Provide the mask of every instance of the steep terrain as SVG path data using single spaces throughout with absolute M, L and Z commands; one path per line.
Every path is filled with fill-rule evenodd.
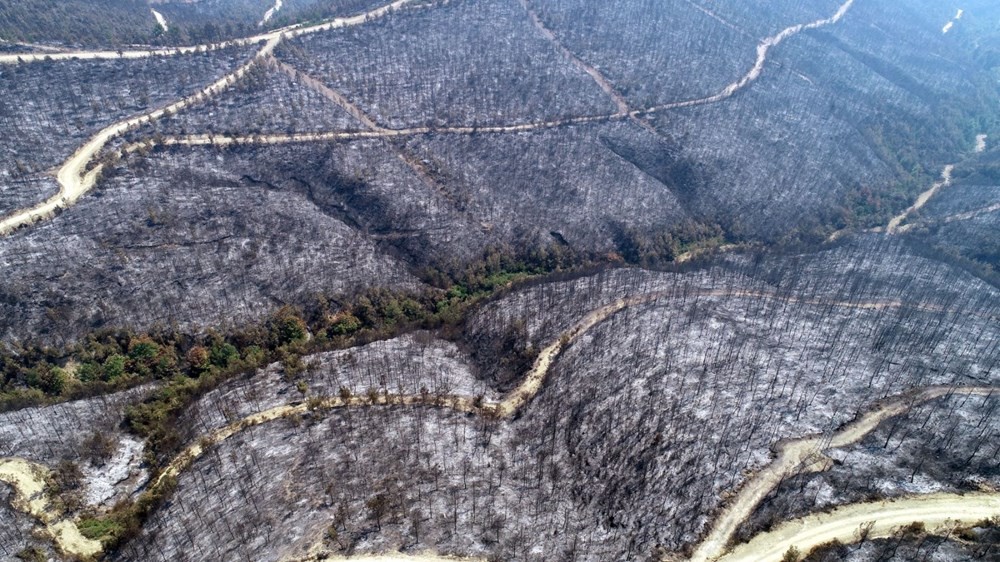
M 995 2 L 824 0 L 819 2 L 716 0 L 585 2 L 578 0 L 267 0 L 0 2 L 0 458 L 0 555 L 3 559 L 208 560 L 540 560 L 855 560 L 987 558 L 996 554 L 1000 365 L 997 124 L 1000 35 Z

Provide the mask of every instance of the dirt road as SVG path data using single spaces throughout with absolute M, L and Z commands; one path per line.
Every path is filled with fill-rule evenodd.
M 332 18 L 324 22 L 312 25 L 297 24 L 256 35 L 216 43 L 170 48 L 132 49 L 119 51 L 101 50 L 66 51 L 55 53 L 23 54 L 8 54 L 0 55 L 0 64 L 12 64 L 36 62 L 46 60 L 71 60 L 116 59 L 123 58 L 130 59 L 157 56 L 169 56 L 207 51 L 234 46 L 244 46 L 297 37 L 304 35 L 363 24 L 371 20 L 383 17 L 410 4 L 415 4 L 418 0 L 397 0 L 391 3 L 356 16 Z
M 740 524 L 749 517 L 766 496 L 785 479 L 796 474 L 828 470 L 830 461 L 823 453 L 827 450 L 844 447 L 856 443 L 877 428 L 881 422 L 909 411 L 914 406 L 952 394 L 983 396 L 997 393 L 998 389 L 990 387 L 931 387 L 904 394 L 883 402 L 831 435 L 820 434 L 778 443 L 776 458 L 767 466 L 752 476 L 743 486 L 731 502 L 716 519 L 708 535 L 696 548 L 690 560 L 697 562 L 705 562 L 720 559 Z
M 816 514 L 783 523 L 774 530 L 760 534 L 748 543 L 741 545 L 719 560 L 723 562 L 778 562 L 792 546 L 804 554 L 818 546 L 836 540 L 849 544 L 859 542 L 862 526 L 872 525 L 865 536 L 870 539 L 891 537 L 902 528 L 912 523 L 922 523 L 930 533 L 947 535 L 959 524 L 970 525 L 991 517 L 1000 516 L 1000 494 L 973 493 L 965 495 L 949 494 L 937 494 L 887 501 L 852 504 L 836 509 L 829 513 Z
M 72 205 L 94 187 L 102 169 L 100 164 L 87 171 L 88 166 L 108 142 L 131 128 L 142 125 L 159 118 L 168 113 L 173 113 L 218 94 L 225 90 L 247 73 L 257 61 L 271 53 L 280 40 L 276 38 L 268 41 L 262 49 L 256 53 L 251 60 L 195 94 L 162 108 L 111 125 L 100 131 L 70 157 L 60 168 L 57 175 L 60 191 L 52 197 L 36 206 L 18 211 L 0 220 L 0 235 L 6 234 L 21 226 L 52 216 L 57 210 Z
M 358 396 L 315 397 L 303 403 L 284 405 L 253 414 L 198 438 L 171 461 L 144 493 L 154 493 L 169 480 L 177 477 L 210 448 L 247 429 L 281 419 L 304 415 L 314 410 L 327 410 L 350 407 L 409 406 L 445 408 L 469 414 L 509 419 L 528 405 L 541 390 L 559 354 L 595 327 L 625 308 L 675 296 L 670 291 L 646 293 L 616 300 L 589 313 L 543 348 L 520 384 L 500 401 L 494 401 L 472 396 L 423 394 L 413 395 L 382 394 Z M 831 436 L 818 435 L 779 443 L 775 460 L 749 480 L 717 519 L 706 539 L 698 546 L 692 560 L 707 561 L 719 558 L 739 525 L 771 490 L 787 477 L 804 471 L 826 469 L 828 460 L 822 454 L 822 450 L 845 446 L 858 441 L 887 419 L 905 412 L 914 405 L 951 394 L 986 395 L 996 392 L 992 387 L 970 388 L 933 387 L 916 391 L 885 401 Z M 876 302 L 825 302 L 813 299 L 784 299 L 805 304 L 829 305 L 868 310 L 907 306 L 897 301 Z M 73 544 L 81 551 L 93 548 L 93 541 L 86 544 L 71 521 L 61 521 L 59 533 L 50 533 L 55 540 Z M 694 293 L 685 293 L 685 297 L 764 298 L 777 296 L 763 292 L 707 289 Z M 24 497 L 32 498 L 42 487 L 39 480 L 5 478 L 4 465 L 0 464 L 0 481 L 28 483 Z M 31 474 L 17 465 L 9 465 L 15 468 L 15 475 Z M 30 508 L 33 512 L 44 508 L 45 501 Z
M 759 78 L 767 61 L 770 50 L 789 38 L 803 31 L 819 28 L 835 24 L 842 19 L 853 5 L 854 0 L 848 0 L 842 4 L 834 15 L 828 18 L 817 20 L 811 23 L 794 25 L 784 29 L 778 33 L 762 40 L 758 46 L 756 59 L 752 68 L 741 78 L 725 87 L 722 91 L 714 95 L 697 99 L 660 105 L 646 109 L 632 111 L 632 116 L 638 116 L 673 109 L 690 107 L 714 103 L 730 98 Z
M 932 185 L 929 189 L 919 195 L 915 203 L 900 214 L 890 220 L 886 228 L 887 234 L 896 234 L 899 229 L 901 223 L 909 217 L 913 213 L 920 209 L 942 188 L 951 184 L 951 176 L 955 165 L 947 165 L 942 172 L 940 180 Z
M 0 63 L 30 62 L 47 58 L 66 59 L 133 58 L 184 53 L 233 45 L 265 43 L 250 62 L 198 93 L 161 109 L 111 125 L 98 133 L 72 156 L 59 170 L 58 177 L 60 192 L 38 205 L 18 211 L 0 220 L 0 235 L 7 234 L 17 228 L 52 216 L 57 211 L 73 204 L 94 187 L 101 170 L 101 165 L 85 170 L 107 142 L 131 128 L 158 118 L 168 112 L 175 112 L 223 91 L 244 75 L 254 64 L 271 55 L 278 44 L 286 38 L 362 24 L 407 6 L 416 0 L 398 0 L 365 13 L 346 18 L 338 18 L 312 26 L 295 25 L 260 35 L 209 45 L 183 48 L 118 52 L 100 51 L 79 51 L 48 54 L 18 55 L 0 55 Z M 641 110 L 501 126 L 387 129 L 379 128 L 368 131 L 265 135 L 199 135 L 167 138 L 162 143 L 166 145 L 188 145 L 274 144 L 414 136 L 435 133 L 439 134 L 516 133 L 625 119 L 637 119 L 643 115 L 665 109 L 710 103 L 727 99 L 756 79 L 762 71 L 770 49 L 800 31 L 825 26 L 839 21 L 855 1 L 847 0 L 832 17 L 806 24 L 793 25 L 774 36 L 764 39 L 758 47 L 756 64 L 745 76 L 715 96 Z M 612 87 L 595 71 L 591 76 L 614 94 Z M 615 102 L 622 108 L 625 100 L 615 93 Z M 135 150 L 135 145 L 124 150 Z
M 47 478 L 49 474 L 49 468 L 19 458 L 0 459 L 0 481 L 9 484 L 15 492 L 12 507 L 37 519 L 41 524 L 43 533 L 52 540 L 60 551 L 76 557 L 87 558 L 100 553 L 102 549 L 101 543 L 84 537 L 72 520 L 60 519 L 60 513 L 50 510 L 50 501 L 45 492 Z
M 551 30 L 546 27 L 536 12 L 531 8 L 526 0 L 520 0 L 521 5 L 528 14 L 531 21 L 540 34 L 557 48 L 563 56 L 575 66 L 590 76 L 594 81 L 613 101 L 618 109 L 618 113 L 622 116 L 629 114 L 630 109 L 625 99 L 597 69 L 585 62 L 562 44 Z
M 258 27 L 261 27 L 267 23 L 283 6 L 283 0 L 275 0 L 274 6 L 268 9 L 265 13 L 262 19 L 258 24 Z
M 193 104 L 201 102 L 226 90 L 245 75 L 256 64 L 272 55 L 275 48 L 285 37 L 362 24 L 385 15 L 415 0 L 398 0 L 392 3 L 359 15 L 347 18 L 338 18 L 322 24 L 258 36 L 265 39 L 265 45 L 246 63 L 195 94 L 162 108 L 112 124 L 99 132 L 73 154 L 60 168 L 57 175 L 60 191 L 55 195 L 32 207 L 16 211 L 0 220 L 0 235 L 8 234 L 19 227 L 52 217 L 58 209 L 63 209 L 74 204 L 95 186 L 103 166 L 97 165 L 88 170 L 90 164 L 109 141 L 131 129 L 157 119 L 168 113 L 175 113 Z M 74 53 L 62 53 L 69 56 Z M 95 55 L 91 58 L 103 58 Z

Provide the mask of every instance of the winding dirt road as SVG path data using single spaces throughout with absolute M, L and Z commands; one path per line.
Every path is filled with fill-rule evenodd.
M 980 396 L 987 396 L 999 392 L 995 387 L 930 387 L 895 397 L 877 405 L 871 410 L 831 435 L 814 435 L 778 443 L 775 460 L 747 481 L 739 491 L 734 499 L 717 518 L 706 538 L 699 544 L 690 560 L 694 562 L 706 562 L 720 559 L 725 552 L 739 525 L 749 517 L 766 496 L 786 478 L 803 473 L 824 471 L 830 467 L 831 461 L 824 455 L 824 451 L 844 447 L 858 442 L 888 419 L 903 414 L 915 406 L 952 394 Z
M 90 557 L 102 552 L 102 543 L 84 537 L 73 520 L 60 519 L 60 514 L 50 510 L 50 499 L 45 495 L 46 479 L 49 474 L 49 469 L 43 466 L 23 459 L 0 459 L 0 482 L 5 482 L 13 488 L 15 495 L 12 506 L 20 511 L 33 517 L 41 523 L 42 532 L 49 537 L 61 552 L 77 557 Z
M 782 479 L 804 471 L 825 469 L 829 462 L 821 451 L 856 443 L 883 421 L 906 411 L 913 405 L 954 393 L 983 394 L 994 392 L 989 388 L 929 388 L 886 402 L 831 436 L 812 436 L 779 444 L 776 460 L 750 480 L 721 515 L 708 536 L 699 546 L 691 560 L 778 560 L 791 545 L 805 550 L 835 538 L 850 543 L 861 522 L 876 521 L 870 536 L 887 536 L 897 527 L 917 520 L 933 527 L 954 519 L 948 513 L 959 513 L 971 519 L 1000 515 L 1000 500 L 994 495 L 938 495 L 887 502 L 844 506 L 831 513 L 815 515 L 787 523 L 720 558 L 737 527 Z M 80 148 L 59 170 L 60 193 L 37 206 L 0 220 L 0 235 L 53 213 L 73 203 L 94 187 L 102 166 L 86 168 L 108 141 L 135 127 L 203 100 L 228 88 L 262 58 L 270 56 L 283 38 L 361 24 L 409 4 L 414 0 L 400 0 L 353 18 L 340 18 L 312 26 L 292 26 L 256 36 L 204 46 L 117 52 L 91 51 L 0 56 L 0 64 L 52 59 L 109 59 L 175 55 L 235 45 L 265 44 L 250 61 L 198 93 L 166 107 L 107 127 Z M 403 405 L 428 405 L 505 418 L 513 416 L 539 393 L 555 359 L 564 348 L 601 322 L 626 307 L 663 297 L 659 292 L 618 300 L 590 313 L 542 351 L 520 385 L 500 402 L 480 401 L 468 396 L 382 395 L 375 397 L 324 398 L 316 402 L 285 406 L 262 412 L 220 429 L 187 448 L 170 463 L 150 489 L 156 489 L 167 477 L 175 477 L 202 454 L 207 446 L 216 445 L 246 428 L 320 408 L 325 409 L 355 406 Z M 834 24 L 846 14 L 855 0 L 847 0 L 832 17 L 787 28 L 759 43 L 755 64 L 746 75 L 713 96 L 632 111 L 598 72 L 588 72 L 615 100 L 619 113 L 496 127 L 413 128 L 390 130 L 377 128 L 364 132 L 336 132 L 294 135 L 210 136 L 168 137 L 164 145 L 223 145 L 241 143 L 275 143 L 342 140 L 430 134 L 512 133 L 641 116 L 659 111 L 713 103 L 728 99 L 757 79 L 763 71 L 770 49 L 801 31 Z M 24 501 L 24 508 L 33 514 L 45 509 L 46 501 L 37 498 L 37 483 L 14 475 L 26 473 L 14 459 L 0 466 L 0 478 L 13 484 Z M 908 215 L 922 207 L 939 189 L 949 184 L 952 166 L 946 167 L 941 180 L 920 196 L 915 204 L 890 222 L 886 230 L 893 234 Z M 96 554 L 100 549 L 80 537 L 69 537 L 74 529 L 54 527 L 53 539 L 83 555 Z M 363 557 L 354 560 L 431 562 L 448 559 L 431 556 L 386 555 Z M 899 303 L 850 303 L 854 308 L 885 308 Z
M 264 46 L 246 63 L 195 94 L 162 108 L 112 124 L 99 132 L 73 154 L 60 168 L 56 176 L 61 190 L 55 195 L 35 206 L 17 211 L 0 220 L 0 235 L 5 235 L 20 227 L 53 216 L 57 210 L 71 206 L 95 186 L 103 166 L 99 164 L 87 170 L 89 165 L 108 142 L 129 130 L 157 119 L 168 113 L 175 113 L 191 105 L 201 102 L 226 90 L 245 75 L 257 63 L 272 56 L 274 50 L 283 38 L 362 24 L 385 15 L 415 0 L 398 0 L 392 3 L 357 16 L 335 19 L 315 26 L 305 27 L 282 33 L 276 32 L 258 37 L 266 37 Z
M 450 127 L 418 127 L 359 132 L 339 131 L 316 133 L 259 135 L 194 135 L 169 137 L 164 140 L 164 144 L 193 146 L 210 145 L 225 146 L 235 144 L 279 144 L 309 142 L 338 141 L 437 134 L 481 134 L 485 133 L 506 134 L 557 128 L 567 126 L 607 122 L 629 118 L 635 118 L 665 110 L 695 106 L 719 102 L 730 98 L 759 78 L 767 61 L 767 56 L 771 49 L 790 37 L 805 30 L 818 28 L 834 24 L 841 20 L 853 4 L 855 0 L 847 0 L 832 17 L 805 24 L 800 24 L 786 28 L 777 34 L 764 39 L 757 47 L 757 56 L 754 66 L 743 76 L 713 96 L 652 107 L 608 114 L 594 115 L 508 125 L 477 127 L 460 126 Z M 579 60 L 583 68 L 613 97 L 620 108 L 627 105 L 609 82 L 595 70 Z M 550 31 L 543 27 L 549 38 L 554 39 Z M 572 53 L 567 53 L 571 58 L 578 61 Z
M 1000 494 L 971 493 L 966 495 L 948 494 L 932 494 L 889 501 L 850 504 L 826 513 L 819 513 L 783 523 L 774 530 L 758 535 L 748 543 L 741 545 L 719 560 L 723 562 L 780 562 L 787 551 L 794 546 L 804 555 L 819 546 L 835 540 L 848 544 L 859 542 L 862 535 L 861 528 L 871 526 L 864 537 L 871 539 L 892 537 L 904 527 L 913 523 L 922 523 L 930 534 L 949 535 L 960 525 L 973 525 L 988 518 L 1000 516 Z
M 915 203 L 900 214 L 890 220 L 886 228 L 886 233 L 891 234 L 896 234 L 899 230 L 900 224 L 912 214 L 920 209 L 942 188 L 950 185 L 952 180 L 951 176 L 955 166 L 953 165 L 947 165 L 942 172 L 940 180 L 932 185 L 929 189 L 919 195 Z
M 631 115 L 638 116 L 666 110 L 696 106 L 714 103 L 728 99 L 758 79 L 763 71 L 770 50 L 789 38 L 803 31 L 824 27 L 835 24 L 843 18 L 853 5 L 854 0 L 846 0 L 833 16 L 805 24 L 794 25 L 784 29 L 777 34 L 763 39 L 757 48 L 757 57 L 753 67 L 745 75 L 735 82 L 727 86 L 720 92 L 712 96 L 688 101 L 665 104 L 642 110 L 634 110 Z
M 671 291 L 656 291 L 619 299 L 592 311 L 543 348 L 519 385 L 501 400 L 495 401 L 473 396 L 424 394 L 410 395 L 379 394 L 359 396 L 315 397 L 305 402 L 280 406 L 251 415 L 199 438 L 177 455 L 147 488 L 145 494 L 155 493 L 167 482 L 176 478 L 196 460 L 212 447 L 247 429 L 281 419 L 304 415 L 312 411 L 352 407 L 419 406 L 451 409 L 459 412 L 499 419 L 511 419 L 538 395 L 551 371 L 553 363 L 566 347 L 577 341 L 590 330 L 627 307 L 678 297 Z M 822 452 L 857 442 L 887 419 L 904 413 L 915 405 L 951 394 L 988 395 L 997 391 L 988 387 L 933 387 L 915 391 L 884 401 L 831 436 L 817 435 L 778 443 L 776 460 L 749 479 L 733 500 L 723 511 L 704 540 L 697 547 L 692 560 L 702 561 L 717 560 L 723 554 L 737 527 L 784 478 L 806 471 L 827 469 L 829 461 Z M 920 310 L 939 310 L 938 306 L 910 305 L 895 301 L 846 302 L 788 298 L 765 292 L 706 289 L 686 294 L 682 298 L 720 297 L 725 298 L 782 298 L 786 301 L 810 305 L 837 306 L 864 310 L 909 307 Z M 36 504 L 22 503 L 15 506 L 29 513 L 38 513 L 48 502 L 47 498 L 40 499 L 36 496 L 43 486 L 38 478 L 31 480 L 16 475 L 33 474 L 16 464 L 0 465 L 0 479 L 21 487 L 23 496 L 43 503 Z M 56 543 L 66 551 L 90 552 L 100 544 L 82 537 L 73 522 L 66 520 L 46 527 Z M 15 476 L 5 476 L 4 466 L 13 466 Z M 12 458 L 9 463 L 31 463 Z M 372 557 L 386 562 L 394 558 Z
M 170 48 L 133 49 L 117 51 L 107 50 L 82 50 L 51 53 L 7 54 L 0 55 L 0 64 L 14 64 L 38 62 L 48 60 L 65 60 L 130 59 L 158 56 L 173 56 L 201 52 L 235 46 L 245 46 L 292 38 L 314 33 L 363 24 L 371 20 L 383 17 L 410 4 L 416 4 L 418 0 L 397 0 L 392 3 L 355 16 L 332 18 L 324 22 L 312 25 L 297 24 L 260 34 L 216 43 Z
M 312 26 L 294 25 L 260 35 L 209 45 L 177 48 L 115 52 L 105 51 L 76 51 L 46 54 L 14 55 L 0 55 L 0 63 L 32 62 L 38 60 L 129 58 L 179 54 L 238 45 L 266 43 L 249 62 L 201 92 L 164 108 L 111 125 L 98 133 L 62 166 L 57 176 L 60 186 L 60 193 L 33 207 L 20 210 L 0 220 L 0 235 L 5 235 L 17 228 L 51 216 L 58 210 L 72 205 L 94 187 L 101 170 L 100 164 L 87 172 L 86 168 L 108 141 L 131 128 L 158 118 L 169 111 L 174 112 L 223 91 L 244 75 L 255 64 L 272 54 L 275 48 L 283 39 L 366 23 L 407 6 L 417 0 L 398 0 L 354 17 L 338 18 Z M 271 144 L 400 137 L 431 134 L 519 133 L 575 125 L 605 122 L 622 119 L 637 119 L 641 116 L 664 110 L 713 103 L 727 99 L 756 80 L 762 72 L 770 49 L 799 32 L 834 24 L 844 16 L 855 1 L 846 0 L 833 16 L 810 23 L 791 26 L 762 41 L 757 48 L 757 59 L 749 72 L 714 96 L 626 112 L 502 126 L 386 129 L 355 132 L 338 131 L 321 133 L 225 136 L 221 135 L 199 135 L 166 138 L 163 145 L 206 145 L 225 146 L 233 144 Z M 602 87 L 614 88 L 595 71 L 592 75 Z M 122 151 L 134 150 L 133 146 Z
M 903 233 L 913 228 L 914 224 L 900 225 L 912 214 L 925 206 L 934 195 L 941 189 L 950 185 L 952 180 L 951 176 L 956 165 L 951 164 L 944 167 L 940 180 L 936 182 L 928 189 L 920 194 L 912 205 L 889 221 L 886 227 L 875 227 L 864 230 L 864 232 L 877 233 L 885 233 L 891 235 Z M 836 230 L 827 238 L 827 242 L 833 242 L 853 231 L 851 227 Z
M 447 408 L 464 413 L 483 415 L 495 418 L 511 418 L 539 393 L 555 359 L 566 347 L 577 340 L 589 330 L 626 307 L 661 298 L 665 293 L 650 293 L 616 301 L 591 312 L 540 351 L 533 364 L 520 384 L 499 402 L 470 396 L 425 394 L 411 395 L 381 394 L 374 396 L 325 397 L 302 403 L 277 407 L 249 416 L 202 437 L 183 451 L 168 464 L 151 488 L 155 490 L 165 479 L 177 476 L 204 453 L 206 447 L 217 445 L 245 429 L 280 419 L 306 414 L 313 410 L 327 410 L 350 407 L 397 406 L 423 406 Z
M 283 0 L 275 0 L 274 6 L 268 9 L 265 13 L 262 19 L 258 24 L 258 28 L 264 26 L 283 6 Z
M 59 209 L 65 208 L 75 203 L 94 187 L 103 167 L 100 163 L 87 171 L 88 166 L 107 143 L 132 128 L 137 127 L 159 118 L 166 114 L 176 112 L 215 95 L 225 90 L 242 77 L 262 58 L 271 54 L 279 41 L 278 37 L 268 41 L 262 49 L 257 52 L 251 60 L 195 94 L 162 108 L 111 125 L 100 131 L 70 157 L 59 170 L 57 175 L 60 191 L 45 201 L 31 208 L 20 210 L 0 220 L 0 235 L 7 234 L 20 227 L 51 216 Z

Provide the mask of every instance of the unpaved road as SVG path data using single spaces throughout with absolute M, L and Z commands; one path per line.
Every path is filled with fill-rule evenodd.
M 479 401 L 474 396 L 428 394 L 424 395 L 402 395 L 380 394 L 373 398 L 367 396 L 331 397 L 321 398 L 316 401 L 277 407 L 251 415 L 202 437 L 183 451 L 168 464 L 151 488 L 157 488 L 166 478 L 177 476 L 204 453 L 206 447 L 219 444 L 234 435 L 248 428 L 280 419 L 306 414 L 313 409 L 326 410 L 349 407 L 395 406 L 425 406 L 449 408 L 463 413 L 480 414 L 503 418 L 509 418 L 526 405 L 538 394 L 550 370 L 553 361 L 565 347 L 578 339 L 590 329 L 626 307 L 660 298 L 662 293 L 649 293 L 626 299 L 621 299 L 591 312 L 551 343 L 541 350 L 521 384 L 500 401 L 483 400 Z
M 898 215 L 891 219 L 885 228 L 877 227 L 866 229 L 865 232 L 879 233 L 884 232 L 890 235 L 903 233 L 913 228 L 913 224 L 901 225 L 911 214 L 920 209 L 942 188 L 951 184 L 951 176 L 955 165 L 947 165 L 943 170 L 939 181 L 934 183 L 929 189 L 919 195 L 915 203 Z M 827 238 L 827 242 L 833 242 L 854 230 L 848 227 L 834 232 Z M 982 142 L 985 143 L 985 135 Z
M 991 517 L 1000 516 L 1000 494 L 971 493 L 966 495 L 948 494 L 934 494 L 888 501 L 851 504 L 826 513 L 815 514 L 783 523 L 774 530 L 760 534 L 748 543 L 741 545 L 719 560 L 726 562 L 778 562 L 792 546 L 804 554 L 816 547 L 834 540 L 849 544 L 859 542 L 861 525 L 873 524 L 867 538 L 887 538 L 893 536 L 899 529 L 912 523 L 923 523 L 928 531 L 934 534 L 947 535 L 958 524 L 970 525 Z
M 920 222 L 904 225 L 897 229 L 898 233 L 908 232 L 915 227 L 924 224 L 946 224 L 958 221 L 969 220 L 982 216 L 1000 211 L 1000 203 L 996 203 L 988 206 L 964 212 L 953 214 L 940 219 L 935 219 L 924 222 Z
M 518 133 L 576 125 L 606 122 L 628 118 L 635 118 L 665 110 L 703 105 L 726 100 L 748 86 L 761 75 L 771 49 L 790 37 L 804 30 L 814 29 L 834 24 L 841 20 L 853 4 L 855 0 L 847 0 L 832 17 L 805 24 L 800 24 L 786 28 L 777 34 L 761 41 L 757 48 L 757 56 L 754 66 L 742 77 L 713 96 L 611 114 L 595 115 L 509 125 L 480 127 L 419 127 L 362 132 L 336 132 L 289 134 L 221 136 L 195 135 L 167 138 L 164 144 L 197 146 L 209 144 L 223 146 L 233 144 L 277 144 L 412 136 L 430 134 Z M 576 58 L 570 51 L 566 54 L 583 68 L 615 101 L 619 108 L 627 108 L 625 101 L 598 71 Z M 547 38 L 556 39 L 532 13 L 536 25 L 540 25 Z
M 205 448 L 216 445 L 248 428 L 277 420 L 306 414 L 312 410 L 326 410 L 349 407 L 398 406 L 422 406 L 448 408 L 464 413 L 483 415 L 498 418 L 510 418 L 527 405 L 541 390 L 555 360 L 566 347 L 578 340 L 591 329 L 625 308 L 671 297 L 670 292 L 651 292 L 617 300 L 591 312 L 542 349 L 519 385 L 500 401 L 480 400 L 473 396 L 453 395 L 407 395 L 379 394 L 374 397 L 356 395 L 347 397 L 317 397 L 312 401 L 276 407 L 246 417 L 203 436 L 175 457 L 164 469 L 150 488 L 154 490 L 166 479 L 176 477 L 205 452 Z M 822 435 L 788 442 L 777 459 L 742 489 L 740 496 L 728 509 L 730 519 L 740 518 L 733 523 L 719 522 L 707 539 L 720 543 L 718 547 L 705 546 L 709 554 L 721 551 L 738 524 L 757 504 L 764 497 L 787 473 L 788 468 L 801 463 L 801 459 L 817 449 L 816 444 L 826 440 Z M 891 401 L 841 430 L 830 442 L 840 447 L 858 440 L 877 426 L 882 420 L 905 411 L 923 396 L 927 400 L 954 392 L 985 395 L 994 389 L 958 389 L 935 387 Z M 903 307 L 900 302 L 835 302 L 799 299 L 785 299 L 790 302 L 839 306 L 867 310 Z M 776 296 L 770 293 L 711 289 L 685 295 L 685 297 L 764 298 Z
M 59 514 L 49 511 L 49 499 L 44 492 L 49 471 L 46 467 L 22 459 L 10 458 L 0 460 L 0 481 L 9 484 L 14 489 L 15 495 L 12 507 L 33 517 L 41 522 L 45 533 L 52 540 L 60 551 L 78 557 L 90 557 L 102 552 L 102 543 L 84 537 L 72 520 L 59 519 Z
M 5 235 L 22 226 L 53 216 L 56 211 L 72 205 L 94 187 L 102 169 L 100 164 L 87 171 L 87 167 L 109 141 L 130 129 L 157 119 L 168 113 L 175 113 L 195 103 L 201 102 L 224 91 L 241 78 L 258 62 L 271 56 L 277 45 L 286 37 L 362 24 L 387 14 L 415 0 L 398 0 L 392 3 L 363 14 L 347 18 L 338 18 L 319 25 L 300 28 L 282 33 L 276 32 L 259 36 L 266 38 L 264 46 L 246 63 L 195 94 L 162 108 L 112 124 L 99 132 L 80 148 L 60 168 L 57 175 L 60 191 L 55 195 L 35 206 L 17 211 L 0 220 L 0 235 Z
M 0 55 L 0 63 L 51 59 L 67 59 L 134 58 L 182 53 L 229 46 L 266 43 L 249 62 L 201 92 L 164 108 L 111 125 L 98 133 L 63 165 L 57 176 L 60 186 L 59 193 L 36 206 L 18 211 L 0 220 L 0 235 L 4 235 L 19 227 L 52 216 L 56 210 L 65 208 L 75 203 L 95 185 L 101 170 L 100 164 L 86 173 L 86 167 L 107 143 L 130 128 L 158 118 L 169 111 L 174 112 L 221 92 L 245 74 L 251 66 L 272 55 L 274 49 L 283 39 L 313 33 L 362 24 L 407 6 L 416 0 L 398 0 L 357 16 L 335 19 L 312 26 L 295 25 L 256 36 L 209 45 L 168 49 L 117 52 L 103 51 L 83 51 L 30 55 Z M 758 78 L 764 68 L 769 50 L 800 31 L 830 25 L 840 20 L 853 4 L 854 0 L 847 0 L 832 17 L 806 24 L 795 25 L 763 40 L 757 49 L 757 59 L 752 69 L 744 76 L 714 96 L 641 110 L 503 126 L 387 129 L 374 129 L 370 131 L 264 135 L 197 135 L 164 139 L 164 145 L 187 145 L 274 144 L 412 136 L 430 134 L 518 133 L 574 125 L 607 122 L 624 118 L 637 119 L 643 115 L 667 109 L 700 105 L 725 100 Z M 613 92 L 613 88 L 595 70 L 593 76 Z M 135 150 L 135 145 L 124 150 Z
M 280 60 L 272 59 L 276 68 L 291 78 L 300 82 L 344 110 L 357 120 L 369 130 L 382 132 L 387 130 L 379 125 L 359 107 L 338 92 L 312 76 Z
M 258 27 L 262 27 L 264 25 L 282 8 L 283 4 L 283 0 L 275 0 L 274 6 L 266 11 L 262 19 L 258 24 Z
M 540 33 L 561 52 L 563 56 L 575 66 L 590 76 L 595 82 L 614 102 L 618 109 L 619 116 L 629 115 L 630 108 L 624 98 L 598 70 L 585 62 L 562 44 L 551 30 L 546 27 L 536 12 L 531 8 L 526 0 L 520 0 L 521 5 L 528 14 L 533 24 Z
M 61 189 L 58 193 L 45 201 L 31 208 L 20 210 L 0 220 L 0 235 L 7 234 L 19 227 L 52 216 L 56 210 L 72 205 L 95 186 L 103 165 L 98 165 L 87 171 L 87 167 L 104 146 L 112 139 L 124 133 L 131 128 L 139 126 L 159 118 L 168 113 L 176 112 L 194 103 L 202 101 L 223 91 L 245 75 L 256 62 L 271 53 L 280 40 L 276 38 L 268 41 L 265 45 L 251 60 L 195 94 L 162 108 L 111 125 L 100 131 L 70 157 L 58 171 L 57 179 Z
M 71 60 L 116 59 L 123 58 L 130 59 L 157 56 L 169 56 L 208 51 L 233 46 L 244 46 L 297 37 L 303 35 L 362 24 L 373 19 L 380 18 L 394 11 L 414 3 L 418 0 L 397 0 L 392 3 L 355 16 L 334 18 L 318 24 L 310 25 L 297 24 L 253 36 L 208 44 L 172 48 L 134 49 L 118 51 L 105 50 L 87 51 L 69 51 L 54 53 L 26 54 L 10 54 L 0 55 L 0 64 L 12 64 L 36 62 L 46 60 Z
M 955 166 L 953 165 L 947 165 L 942 172 L 940 180 L 932 185 L 929 189 L 919 195 L 915 203 L 900 214 L 890 220 L 886 228 L 887 234 L 896 234 L 901 223 L 909 217 L 913 213 L 920 209 L 942 188 L 951 184 L 951 176 Z
M 886 420 L 904 413 L 917 405 L 952 394 L 986 396 L 997 393 L 998 389 L 990 387 L 930 387 L 902 395 L 878 404 L 871 410 L 831 435 L 815 435 L 778 443 L 776 459 L 746 482 L 731 502 L 716 519 L 708 535 L 696 548 L 690 560 L 697 562 L 705 562 L 720 559 L 740 524 L 749 517 L 766 496 L 785 479 L 796 474 L 827 470 L 830 462 L 823 452 L 857 443 Z
M 556 358 L 569 345 L 578 340 L 591 329 L 625 308 L 670 297 L 670 292 L 652 292 L 616 300 L 589 313 L 541 350 L 521 384 L 499 402 L 471 396 L 422 394 L 418 395 L 377 394 L 373 396 L 317 397 L 305 402 L 281 406 L 253 414 L 199 438 L 174 458 L 144 493 L 154 493 L 169 479 L 176 478 L 209 448 L 249 428 L 281 419 L 308 414 L 311 410 L 326 410 L 349 407 L 414 406 L 446 408 L 469 414 L 509 419 L 527 405 L 540 392 Z M 736 528 L 783 478 L 802 471 L 826 469 L 826 461 L 820 450 L 845 446 L 861 439 L 886 419 L 904 412 L 916 404 L 953 393 L 985 395 L 995 392 L 992 388 L 965 388 L 933 387 L 888 400 L 831 436 L 812 436 L 779 444 L 776 460 L 752 477 L 718 519 L 707 537 L 698 547 L 693 560 L 715 560 L 722 554 Z M 48 526 L 50 536 L 68 551 L 90 552 L 100 544 L 82 537 L 71 520 Z M 898 301 L 873 302 L 832 302 L 813 299 L 785 299 L 789 302 L 838 306 L 866 310 L 906 307 Z M 776 296 L 765 292 L 707 289 L 684 297 L 763 298 Z M 32 498 L 43 486 L 39 480 L 6 478 L 0 463 L 0 479 L 24 486 L 24 497 Z M 43 511 L 48 499 L 42 503 L 26 509 Z M 32 474 L 21 467 L 15 470 L 15 474 Z M 394 558 L 370 558 L 385 562 Z
M 169 29 L 168 24 L 166 19 L 161 13 L 156 10 L 151 8 L 152 15 L 153 15 L 157 23 L 165 34 Z
M 833 16 L 805 24 L 794 25 L 784 29 L 775 35 L 763 39 L 757 47 L 757 55 L 754 65 L 743 77 L 725 87 L 721 92 L 708 97 L 687 101 L 665 104 L 642 110 L 633 111 L 631 115 L 638 116 L 666 110 L 696 106 L 719 102 L 729 98 L 759 78 L 764 68 L 770 50 L 789 38 L 803 31 L 819 28 L 835 24 L 842 19 L 853 5 L 854 0 L 846 0 Z

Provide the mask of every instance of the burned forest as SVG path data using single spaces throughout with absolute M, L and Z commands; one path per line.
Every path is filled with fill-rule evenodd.
M 0 0 L 0 560 L 20 561 L 715 562 L 1000 561 L 1000 68 L 1000 6 L 989 0 Z

